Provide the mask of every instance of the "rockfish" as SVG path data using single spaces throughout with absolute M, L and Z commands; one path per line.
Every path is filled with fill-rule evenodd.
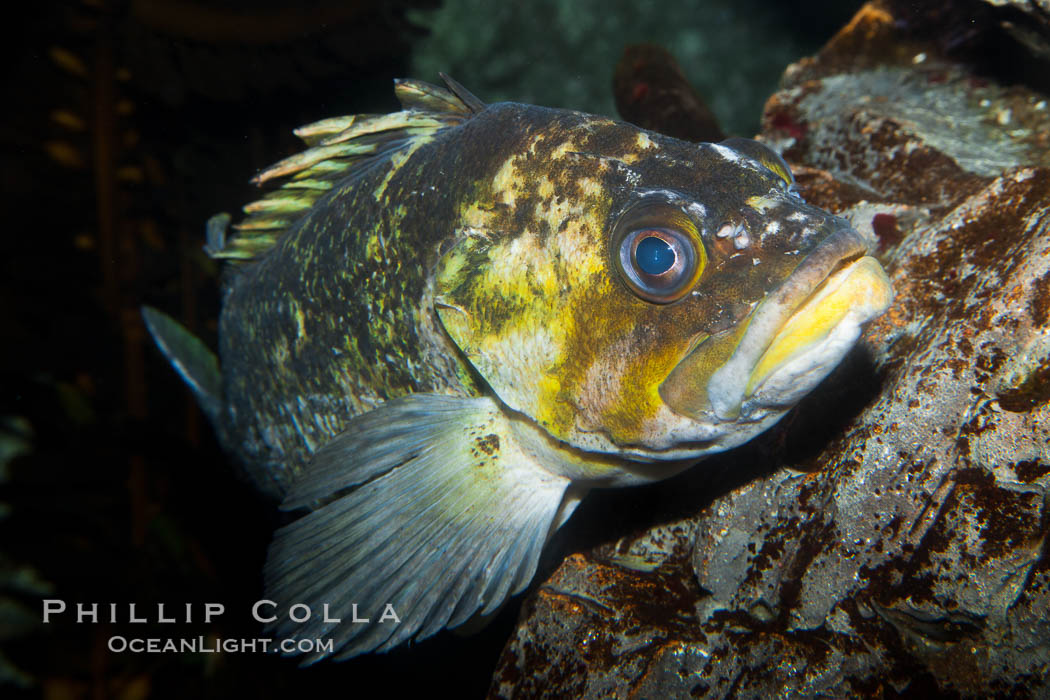
M 876 242 L 841 219 L 802 201 L 786 161 L 760 142 L 738 138 L 696 145 L 599 116 L 513 103 L 485 104 L 447 77 L 447 89 L 414 80 L 395 83 L 403 112 L 327 119 L 297 130 L 309 148 L 259 173 L 255 182 L 275 185 L 227 235 L 228 215 L 211 220 L 206 251 L 227 261 L 219 333 L 219 358 L 173 320 L 150 308 L 143 314 L 158 344 L 195 393 L 223 443 L 259 488 L 302 516 L 276 531 L 265 569 L 266 598 L 283 605 L 329 606 L 331 622 L 316 615 L 301 625 L 282 616 L 270 631 L 285 638 L 331 638 L 337 658 L 390 648 L 492 612 L 531 581 L 544 544 L 591 488 L 640 484 L 670 477 L 710 454 L 734 448 L 772 425 L 836 366 L 858 339 L 862 324 L 883 312 L 893 299 L 889 280 L 871 253 Z M 389 604 L 401 622 L 379 624 L 375 617 Z M 352 606 L 374 616 L 370 625 L 351 623 Z

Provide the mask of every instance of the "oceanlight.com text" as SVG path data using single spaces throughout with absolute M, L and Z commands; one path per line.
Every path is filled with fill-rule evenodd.
M 186 638 L 149 638 L 114 635 L 107 641 L 110 652 L 119 653 L 261 653 L 276 651 L 284 654 L 306 654 L 318 652 L 325 654 L 334 653 L 334 642 L 330 639 L 285 639 L 277 640 L 270 638 L 218 638 L 202 636 Z

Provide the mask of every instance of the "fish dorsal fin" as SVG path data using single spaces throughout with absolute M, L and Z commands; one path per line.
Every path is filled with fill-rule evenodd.
M 443 73 L 438 73 L 449 89 L 443 88 L 421 81 L 403 79 L 395 81 L 395 93 L 405 110 L 417 110 L 438 113 L 453 113 L 467 117 L 486 108 L 484 103 L 451 77 Z
M 342 180 L 443 129 L 457 125 L 485 107 L 484 103 L 448 76 L 441 74 L 449 89 L 420 81 L 410 80 L 395 80 L 395 93 L 403 107 L 402 111 L 386 114 L 363 114 L 329 118 L 295 129 L 296 135 L 304 141 L 308 148 L 265 169 L 251 180 L 255 185 L 274 187 L 261 198 L 244 206 L 245 219 L 233 226 L 234 235 L 226 236 L 224 221 L 214 218 L 209 224 L 209 242 L 205 249 L 211 257 L 237 261 L 250 261 L 262 255 L 287 231 L 294 227 L 320 198 Z

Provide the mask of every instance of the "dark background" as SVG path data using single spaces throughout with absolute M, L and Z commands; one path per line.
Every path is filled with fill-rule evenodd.
M 2 32 L 3 109 L 0 113 L 3 243 L 0 259 L 0 617 L 0 693 L 5 697 L 88 698 L 275 696 L 336 691 L 347 694 L 482 696 L 520 607 L 519 597 L 480 635 L 468 638 L 447 634 L 395 653 L 299 670 L 294 661 L 261 654 L 112 654 L 105 649 L 109 636 L 253 638 L 261 632 L 248 612 L 261 595 L 260 570 L 274 521 L 273 509 L 236 478 L 188 393 L 151 345 L 138 315 L 143 302 L 166 310 L 215 347 L 218 269 L 201 251 L 205 219 L 219 211 L 235 211 L 254 194 L 247 180 L 260 168 L 298 149 L 292 128 L 326 116 L 395 110 L 391 79 L 411 75 L 413 50 L 427 40 L 428 61 L 436 60 L 431 27 L 441 27 L 438 2 L 142 1 L 41 2 L 6 18 Z M 652 523 L 652 505 L 681 490 L 681 484 L 593 497 L 546 556 L 540 578 L 568 552 Z M 93 603 L 132 603 L 153 617 L 158 601 L 180 608 L 189 603 L 223 602 L 227 613 L 214 624 L 73 624 L 69 613 L 47 626 L 41 625 L 41 600 Z M 816 50 L 860 3 L 791 3 L 749 1 L 735 4 L 793 40 L 801 55 Z M 543 37 L 521 35 L 517 44 L 500 46 L 501 60 L 518 51 L 515 66 L 567 60 L 544 50 Z M 618 46 L 638 39 L 582 14 L 579 23 L 595 22 L 594 41 Z M 592 75 L 566 63 L 565 74 L 611 91 L 612 65 Z M 757 128 L 761 99 L 740 94 L 754 103 L 748 119 L 728 126 L 749 136 Z M 697 36 L 719 30 L 717 14 L 695 16 Z M 768 64 L 769 86 L 784 67 L 780 59 Z M 456 75 L 485 100 L 488 88 Z M 565 103 L 552 84 L 548 105 Z M 498 97 L 515 91 L 504 75 Z M 541 102 L 533 85 L 519 93 Z M 463 56 L 449 55 L 448 65 L 462 64 Z

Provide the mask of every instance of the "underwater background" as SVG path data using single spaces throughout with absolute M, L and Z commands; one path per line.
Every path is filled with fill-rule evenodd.
M 762 109 L 789 64 L 814 53 L 859 9 L 861 2 L 754 0 L 500 3 L 475 0 L 372 2 L 53 0 L 24 8 L 6 23 L 2 42 L 5 102 L 0 180 L 6 222 L 0 278 L 0 389 L 0 693 L 4 697 L 85 698 L 276 697 L 319 692 L 394 697 L 453 693 L 462 698 L 483 696 L 527 594 L 512 601 L 487 629 L 470 638 L 447 634 L 389 654 L 299 669 L 295 661 L 261 654 L 112 654 L 105 645 L 111 635 L 252 638 L 261 632 L 248 611 L 261 594 L 261 569 L 275 519 L 274 510 L 237 479 L 191 397 L 150 343 L 138 315 L 143 303 L 166 310 L 215 347 L 219 268 L 202 251 L 205 221 L 220 210 L 234 212 L 254 195 L 248 179 L 259 169 L 299 149 L 291 129 L 327 116 L 395 110 L 391 80 L 400 76 L 436 81 L 438 70 L 448 73 L 485 101 L 512 100 L 618 116 L 613 77 L 625 48 L 643 42 L 667 49 L 726 134 L 751 136 L 760 130 Z M 683 489 L 678 481 L 623 494 L 601 495 L 586 506 L 604 526 L 570 529 L 544 557 L 537 583 L 565 556 L 648 524 L 650 507 Z M 224 604 L 227 612 L 213 624 L 76 624 L 69 619 L 42 626 L 41 601 L 47 597 L 85 603 Z M 945 22 L 945 43 L 969 47 L 968 27 Z

